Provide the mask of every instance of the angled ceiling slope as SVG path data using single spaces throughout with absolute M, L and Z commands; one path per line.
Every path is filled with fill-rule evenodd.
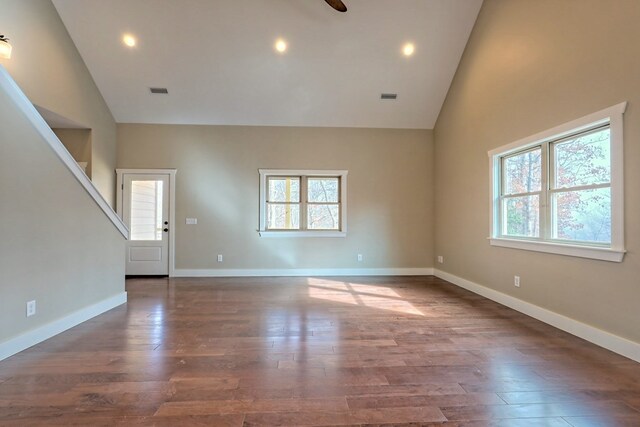
M 399 128 L 431 129 L 434 125 L 481 5 L 481 0 L 348 0 L 348 13 L 337 13 L 322 0 L 53 0 L 62 19 L 118 123 L 135 123 L 313 126 Z M 134 48 L 128 48 L 121 41 L 124 33 L 134 34 L 138 42 Z M 280 37 L 289 43 L 284 54 L 275 52 L 274 43 Z M 402 56 L 402 46 L 408 42 L 415 44 L 415 53 L 410 57 Z M 152 95 L 148 87 L 168 88 L 169 95 Z M 380 100 L 380 93 L 398 93 L 397 100 Z

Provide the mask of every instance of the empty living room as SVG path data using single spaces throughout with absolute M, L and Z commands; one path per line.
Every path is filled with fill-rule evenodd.
M 318 426 L 593 427 L 640 426 L 640 15 L 639 0 L 0 0 L 0 426 Z

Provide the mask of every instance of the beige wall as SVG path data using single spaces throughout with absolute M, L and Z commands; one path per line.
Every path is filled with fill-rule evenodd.
M 436 254 L 445 256 L 444 271 L 508 294 L 640 343 L 640 260 L 637 255 L 640 248 L 640 117 L 638 113 L 640 102 L 640 4 L 637 0 L 618 0 L 611 2 L 600 0 L 485 0 L 484 4 L 436 126 Z M 629 101 L 625 119 L 625 228 L 627 254 L 623 263 L 613 263 L 489 246 L 489 175 L 487 151 L 623 101 Z M 522 288 L 513 287 L 513 275 L 521 276 Z
M 92 131 L 92 180 L 98 189 L 110 204 L 114 203 L 116 150 L 116 134 L 115 123 L 111 114 L 50 0 L 0 0 L 0 25 L 1 33 L 9 37 L 13 48 L 12 58 L 8 60 L 0 59 L 0 65 L 4 66 L 33 103 L 93 130 Z
M 176 217 L 176 269 L 272 269 L 295 268 L 415 268 L 432 266 L 433 148 L 431 131 L 368 129 L 145 125 L 118 125 L 118 168 L 177 168 Z M 261 238 L 256 231 L 258 224 L 259 168 L 314 169 L 348 169 L 348 236 L 344 238 Z M 185 226 L 185 217 L 197 217 L 197 226 Z M 216 254 L 224 254 L 224 263 L 216 262 Z M 357 253 L 364 254 L 364 262 L 357 262 Z
M 91 130 L 87 129 L 52 129 L 56 135 L 76 161 L 77 162 L 87 162 L 86 172 L 88 177 L 91 178 Z
M 31 125 L 21 111 L 17 110 L 6 92 L 0 90 L 0 217 L 0 319 L 0 346 L 5 341 L 91 305 L 124 292 L 124 238 L 53 151 Z M 25 307 L 28 300 L 37 300 L 37 315 L 26 318 Z

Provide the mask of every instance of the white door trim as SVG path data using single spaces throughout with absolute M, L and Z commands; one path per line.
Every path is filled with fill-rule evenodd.
M 123 217 L 123 174 L 154 174 L 169 175 L 169 241 L 168 247 L 169 277 L 175 277 L 175 177 L 178 169 L 116 169 L 117 177 L 117 186 L 116 211 L 121 220 Z

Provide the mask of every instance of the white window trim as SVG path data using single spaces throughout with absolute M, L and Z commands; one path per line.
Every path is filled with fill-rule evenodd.
M 260 179 L 260 195 L 259 226 L 258 232 L 261 237 L 274 237 L 278 238 L 285 237 L 346 237 L 347 233 L 347 170 L 297 170 L 275 169 L 259 169 Z M 317 230 L 319 231 L 305 230 L 296 231 L 294 230 L 267 230 L 266 223 L 266 210 L 267 178 L 271 176 L 295 176 L 318 177 L 328 176 L 340 178 L 341 230 L 335 231 Z
M 623 115 L 626 109 L 627 101 L 613 106 L 497 148 L 488 152 L 489 159 L 491 188 L 490 203 L 490 245 L 496 246 L 601 260 L 616 262 L 622 262 L 625 253 L 624 234 L 624 198 Z M 586 244 L 572 243 L 501 236 L 500 217 L 498 213 L 500 208 L 500 157 L 557 139 L 607 122 L 610 126 L 611 156 L 611 202 L 612 234 L 611 245 L 601 246 Z

